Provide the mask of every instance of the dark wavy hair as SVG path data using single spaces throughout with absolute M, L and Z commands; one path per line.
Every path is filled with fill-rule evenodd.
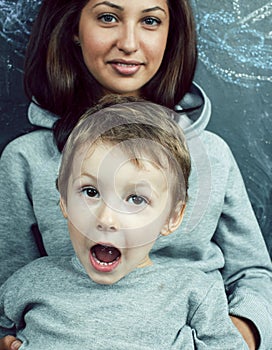
M 30 100 L 34 99 L 39 106 L 61 117 L 55 125 L 54 130 L 55 141 L 60 151 L 61 151 L 71 131 L 82 114 L 90 107 L 96 104 L 103 95 L 103 90 L 101 86 L 87 69 L 82 56 L 81 48 L 74 43 L 74 36 L 78 34 L 79 21 L 82 10 L 89 0 L 44 0 L 42 4 L 38 15 L 33 27 L 26 53 L 24 83 L 26 94 Z M 195 28 L 193 14 L 188 0 L 168 0 L 168 4 L 170 16 L 170 24 L 168 38 L 164 58 L 158 71 L 155 75 L 142 89 L 141 94 L 146 100 L 172 108 L 180 101 L 191 85 L 195 70 L 197 57 Z

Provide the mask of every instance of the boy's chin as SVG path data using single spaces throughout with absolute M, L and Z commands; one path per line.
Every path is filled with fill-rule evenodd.
M 114 274 L 110 273 L 88 273 L 89 276 L 95 283 L 103 285 L 111 285 L 118 282 L 120 280 L 124 277 L 126 276 L 118 276 Z

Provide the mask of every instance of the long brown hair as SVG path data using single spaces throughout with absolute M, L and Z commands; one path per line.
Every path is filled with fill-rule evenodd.
M 74 36 L 78 34 L 79 23 L 81 12 L 88 0 L 44 0 L 34 25 L 26 53 L 24 82 L 26 94 L 30 100 L 34 99 L 40 107 L 60 116 L 54 128 L 54 135 L 58 147 L 61 151 L 68 136 L 82 113 L 95 104 L 103 95 L 102 87 L 94 78 L 85 65 L 80 47 L 75 44 Z M 168 0 L 170 19 L 170 24 L 167 45 L 162 63 L 157 73 L 142 89 L 142 96 L 148 100 L 172 108 L 178 103 L 189 89 L 194 75 L 197 57 L 196 46 L 196 37 L 193 16 L 188 0 Z

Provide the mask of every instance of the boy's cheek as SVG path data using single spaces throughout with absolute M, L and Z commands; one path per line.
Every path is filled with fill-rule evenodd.
M 70 225 L 69 229 L 78 231 L 80 233 L 87 237 L 91 235 L 89 234 L 94 231 L 95 225 L 95 214 L 91 212 L 91 210 L 85 205 L 76 205 L 76 203 L 72 203 L 69 207 L 67 211 L 68 218 Z

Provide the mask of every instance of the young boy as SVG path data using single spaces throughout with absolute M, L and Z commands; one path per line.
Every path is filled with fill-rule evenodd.
M 103 349 L 157 349 L 247 349 L 246 344 L 230 321 L 224 287 L 219 274 L 209 275 L 189 267 L 173 266 L 169 268 L 158 258 L 153 265 L 148 254 L 159 235 L 166 236 L 173 232 L 180 225 L 187 200 L 188 179 L 190 171 L 190 158 L 181 130 L 175 125 L 172 111 L 154 104 L 129 98 L 112 98 L 84 115 L 71 134 L 64 149 L 58 180 L 61 210 L 67 221 L 71 239 L 76 255 L 72 257 L 47 257 L 36 260 L 15 273 L 0 289 L 0 337 L 13 333 L 24 343 L 20 349 L 64 350 Z

